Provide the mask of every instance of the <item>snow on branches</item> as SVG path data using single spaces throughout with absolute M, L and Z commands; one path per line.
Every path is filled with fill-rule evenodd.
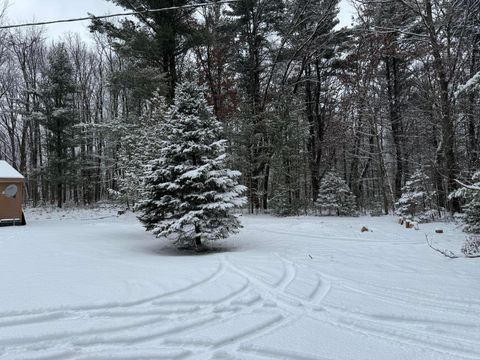
M 174 102 L 168 109 L 158 132 L 156 158 L 150 161 L 147 166 L 141 200 L 137 208 L 141 214 L 139 218 L 148 230 L 152 231 L 157 237 L 171 237 L 179 247 L 201 247 L 204 242 L 224 238 L 238 230 L 241 226 L 239 220 L 230 212 L 244 204 L 246 200 L 242 195 L 247 188 L 238 184 L 237 179 L 241 176 L 240 172 L 231 170 L 226 166 L 226 141 L 220 138 L 222 126 L 213 114 L 204 97 L 201 89 L 193 83 L 188 82 L 177 86 Z
M 480 257 L 480 236 L 476 235 L 472 235 L 468 237 L 467 238 L 461 250 L 463 254 L 467 257 Z
M 335 172 L 329 172 L 324 177 L 320 185 L 318 197 L 316 202 L 316 206 L 322 214 L 326 212 L 330 215 L 334 214 L 338 216 L 352 216 L 357 215 L 356 198 L 351 192 L 346 182 Z
M 455 97 L 459 97 L 461 95 L 465 93 L 471 92 L 475 90 L 480 89 L 480 71 L 479 71 L 471 78 L 464 84 L 458 86 L 457 90 L 455 93 Z
M 466 203 L 463 207 L 464 212 L 463 216 L 463 220 L 466 224 L 465 231 L 473 233 L 480 233 L 480 170 L 472 176 L 473 185 L 465 186 L 457 190 L 450 195 L 451 199 L 453 197 L 461 199 Z
M 435 251 L 451 259 L 455 259 L 463 257 L 470 258 L 480 258 L 480 236 L 474 235 L 468 236 L 465 241 L 461 249 L 463 256 L 457 254 L 452 251 L 447 249 L 443 249 L 433 245 L 432 241 L 429 238 L 427 234 L 425 234 L 426 241 L 428 246 Z
M 425 222 L 434 218 L 433 214 L 434 212 L 432 204 L 432 193 L 428 190 L 428 185 L 430 181 L 429 177 L 420 169 L 417 169 L 412 175 L 402 188 L 402 194 L 399 200 L 395 204 L 397 215 L 421 222 Z

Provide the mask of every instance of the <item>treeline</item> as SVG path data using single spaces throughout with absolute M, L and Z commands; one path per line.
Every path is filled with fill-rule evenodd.
M 479 168 L 480 124 L 480 4 L 474 0 L 457 1 L 405 0 L 386 2 L 355 0 L 356 20 L 352 28 L 338 28 L 339 0 L 240 0 L 232 3 L 140 14 L 136 17 L 117 21 L 96 20 L 91 23 L 93 46 L 76 36 L 66 36 L 63 42 L 48 42 L 41 28 L 1 32 L 0 42 L 0 157 L 14 164 L 27 178 L 29 198 L 32 204 L 55 203 L 89 204 L 114 197 L 132 206 L 144 155 L 141 139 L 147 133 L 160 97 L 168 104 L 174 98 L 176 83 L 191 79 L 202 85 L 215 115 L 223 123 L 224 137 L 228 140 L 230 167 L 242 171 L 242 182 L 246 187 L 250 212 L 266 211 L 286 215 L 307 213 L 316 205 L 322 180 L 328 172 L 339 174 L 355 197 L 358 208 L 388 213 L 401 197 L 404 186 L 416 172 L 425 175 L 423 185 L 428 191 L 430 207 L 455 211 L 460 209 L 462 199 L 447 196 L 458 188 L 456 180 L 468 182 Z M 128 10 L 144 10 L 193 4 L 190 0 L 113 0 Z

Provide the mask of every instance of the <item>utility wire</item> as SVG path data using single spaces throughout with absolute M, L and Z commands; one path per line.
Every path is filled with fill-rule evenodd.
M 135 11 L 122 13 L 117 13 L 109 15 L 105 15 L 97 16 L 89 14 L 89 16 L 85 17 L 67 19 L 63 19 L 48 21 L 18 24 L 14 25 L 8 25 L 0 26 L 0 29 L 6 29 L 26 27 L 35 26 L 39 26 L 62 23 L 76 22 L 90 20 L 102 19 L 116 17 L 126 16 L 137 15 L 167 11 L 182 9 L 187 9 L 216 5 L 238 2 L 240 0 L 222 0 L 220 1 L 203 3 L 180 6 L 175 6 L 166 8 L 152 9 L 139 11 Z

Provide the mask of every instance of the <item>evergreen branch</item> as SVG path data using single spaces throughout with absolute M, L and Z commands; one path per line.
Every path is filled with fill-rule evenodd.
M 455 181 L 463 187 L 470 190 L 480 191 L 480 186 L 472 185 L 468 185 L 463 183 L 456 179 Z
M 62 23 L 66 23 L 83 21 L 92 20 L 97 20 L 116 17 L 126 16 L 130 16 L 134 15 L 136 16 L 151 13 L 161 12 L 174 10 L 189 9 L 207 6 L 211 6 L 220 4 L 224 4 L 237 2 L 240 0 L 221 0 L 223 1 L 201 3 L 197 4 L 193 4 L 181 6 L 175 6 L 163 8 L 128 12 L 97 16 L 90 14 L 86 17 L 73 18 L 67 19 L 62 19 L 47 21 L 27 23 L 18 24 L 14 25 L 8 25 L 0 26 L 0 29 L 6 29 L 26 27 L 48 25 Z

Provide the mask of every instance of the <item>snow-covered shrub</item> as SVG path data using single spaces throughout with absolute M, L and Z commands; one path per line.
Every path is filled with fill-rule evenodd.
M 475 233 L 480 233 L 480 194 L 478 194 L 464 207 L 465 215 L 464 220 L 467 225 L 464 229 L 468 232 Z
M 290 193 L 286 190 L 278 190 L 277 188 L 276 194 L 270 198 L 269 205 L 272 214 L 278 216 L 299 216 L 302 212 L 302 206 L 304 209 L 305 205 L 301 203 L 298 197 L 295 197 Z
M 292 208 L 289 203 L 288 199 L 288 195 L 285 191 L 277 190 L 277 193 L 274 197 L 270 198 L 269 205 L 273 214 L 277 216 L 288 216 L 292 215 Z
M 435 221 L 439 219 L 447 219 L 448 217 L 448 212 L 445 208 L 439 207 L 437 209 L 433 209 L 427 210 L 419 216 L 419 219 L 423 221 L 421 222 Z
M 396 213 L 397 215 L 421 222 L 433 221 L 435 217 L 435 212 L 432 205 L 432 193 L 429 191 L 428 186 L 430 179 L 421 169 L 415 171 L 408 181 L 406 181 L 405 186 L 402 187 L 402 194 L 399 200 L 395 203 Z
M 375 202 L 372 206 L 369 214 L 373 217 L 376 217 L 385 215 L 383 204 L 380 202 Z
M 290 182 L 288 180 L 284 182 L 282 180 L 278 181 L 272 181 L 270 187 L 270 192 L 268 200 L 269 213 L 273 215 L 282 217 L 291 216 L 298 216 L 305 213 L 306 209 L 308 206 L 300 195 L 300 191 L 296 186 L 294 180 Z M 278 169 L 277 164 L 275 164 L 275 168 Z
M 315 204 L 316 208 L 319 209 L 321 214 L 327 213 L 328 215 L 347 216 L 354 216 L 358 215 L 357 212 L 356 198 L 352 193 L 347 184 L 336 172 L 328 172 L 321 181 L 317 200 Z
M 204 241 L 221 239 L 238 230 L 240 222 L 230 211 L 241 206 L 247 201 L 242 195 L 246 188 L 238 184 L 239 172 L 228 169 L 226 165 L 226 142 L 220 138 L 222 126 L 213 114 L 204 97 L 201 89 L 193 83 L 185 83 L 177 86 L 174 102 L 168 109 L 158 131 L 156 158 L 148 163 L 145 171 L 142 198 L 137 208 L 141 214 L 139 218 L 146 228 L 157 236 L 173 238 L 179 247 L 200 247 Z
M 476 235 L 472 235 L 468 237 L 467 238 L 461 250 L 464 255 L 471 257 L 476 256 L 480 256 L 480 236 Z
M 467 232 L 476 233 L 480 233 L 480 190 L 477 190 L 476 187 L 480 187 L 480 171 L 477 171 L 472 177 L 473 184 L 472 188 L 463 187 L 457 190 L 449 196 L 461 199 L 467 204 L 463 206 L 464 213 L 462 219 L 466 225 L 464 230 Z

